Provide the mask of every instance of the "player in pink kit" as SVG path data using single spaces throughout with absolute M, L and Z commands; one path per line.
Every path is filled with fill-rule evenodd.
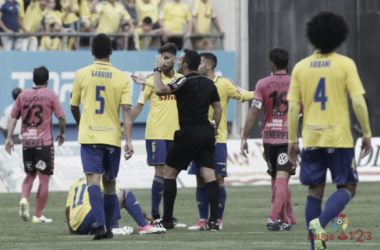
M 59 120 L 60 132 L 57 137 L 59 147 L 65 142 L 65 128 L 66 124 L 65 113 L 54 91 L 47 89 L 49 78 L 49 72 L 44 66 L 34 69 L 34 73 L 33 80 L 36 86 L 21 93 L 18 97 L 13 107 L 9 124 L 9 131 L 5 147 L 6 151 L 10 154 L 14 147 L 12 136 L 17 121 L 21 116 L 22 122 L 22 127 L 21 131 L 22 139 L 24 168 L 26 173 L 26 177 L 22 186 L 22 198 L 20 202 L 20 208 L 19 215 L 25 221 L 29 221 L 29 197 L 33 184 L 38 172 L 39 180 L 39 184 L 38 191 L 36 195 L 36 207 L 32 222 L 35 223 L 47 223 L 52 222 L 52 219 L 45 218 L 42 213 L 48 198 L 48 193 L 49 179 L 54 170 L 54 150 L 53 139 L 52 116 L 53 112 Z
M 287 95 L 289 88 L 291 77 L 287 74 L 287 70 L 289 63 L 289 55 L 286 50 L 279 48 L 271 50 L 269 56 L 271 63 L 272 71 L 272 75 L 258 81 L 254 95 L 254 99 L 245 124 L 241 144 L 241 150 L 245 158 L 248 151 L 248 146 L 247 141 L 250 131 L 254 125 L 262 105 L 265 112 L 264 123 L 262 130 L 262 136 L 264 144 L 264 153 L 268 166 L 268 173 L 272 178 L 272 189 L 270 217 L 267 224 L 268 229 L 272 231 L 278 231 L 291 230 L 292 224 L 296 224 L 290 199 L 291 193 L 288 183 L 290 176 L 295 174 L 295 166 L 289 162 L 287 153 L 288 145 L 288 106 Z M 276 222 L 279 216 L 282 226 Z

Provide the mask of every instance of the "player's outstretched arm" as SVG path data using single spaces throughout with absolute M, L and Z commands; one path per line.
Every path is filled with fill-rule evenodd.
M 372 148 L 371 145 L 371 132 L 367 107 L 365 100 L 362 94 L 353 98 L 352 99 L 352 103 L 355 114 L 358 120 L 363 131 L 362 146 L 362 150 L 365 150 L 362 154 L 362 158 L 363 158 L 369 154 Z
M 77 125 L 77 129 L 79 130 L 80 119 L 81 117 L 79 106 L 75 106 L 71 105 L 71 111 L 75 120 Z
M 65 213 L 68 227 L 70 234 L 74 234 L 74 232 L 70 226 L 70 207 L 67 206 L 65 210 Z
M 157 71 L 155 71 L 154 74 L 154 87 L 156 95 L 161 96 L 165 95 L 169 95 L 173 93 L 171 89 L 168 85 L 164 85 L 161 78 L 161 72 Z M 163 68 L 165 62 L 162 55 L 158 55 L 157 54 L 156 59 L 155 67 L 162 68 Z
M 132 111 L 131 119 L 132 117 L 132 122 L 134 122 L 137 117 L 141 112 L 143 108 L 144 105 L 138 102 L 133 106 Z
M 289 101 L 288 122 L 289 140 L 288 153 L 289 161 L 295 165 L 296 167 L 298 162 L 300 151 L 297 139 L 297 133 L 299 117 L 300 109 L 300 102 L 297 102 Z
M 13 134 L 17 121 L 17 119 L 13 117 L 12 116 L 9 122 L 8 131 L 7 139 L 5 145 L 5 149 L 7 153 L 11 155 L 11 151 L 14 151 Z
M 125 104 L 123 104 L 122 107 L 123 120 L 124 124 L 124 128 L 126 136 L 125 153 L 125 159 L 127 160 L 131 158 L 134 152 L 133 150 L 132 141 L 132 126 L 133 121 L 132 120 L 132 116 L 131 105 Z
M 59 146 L 63 145 L 63 144 L 65 141 L 65 135 L 66 119 L 64 115 L 63 117 L 59 118 L 59 123 L 60 131 L 58 135 L 57 136 L 56 140 L 59 140 L 58 144 Z

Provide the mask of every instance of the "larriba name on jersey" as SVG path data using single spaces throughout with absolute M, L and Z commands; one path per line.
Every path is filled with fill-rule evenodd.
M 320 60 L 318 61 L 311 61 L 310 66 L 310 68 L 329 68 L 331 64 L 331 60 L 320 61 Z
M 112 72 L 100 71 L 92 70 L 92 77 L 106 78 L 111 79 L 112 77 Z

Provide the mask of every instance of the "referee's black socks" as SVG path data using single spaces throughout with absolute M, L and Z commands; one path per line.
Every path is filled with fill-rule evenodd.
M 174 204 L 177 193 L 177 186 L 176 179 L 164 179 L 164 191 L 163 195 L 164 205 L 164 214 L 163 219 L 165 222 L 169 222 L 173 220 L 173 216 Z
M 209 202 L 210 206 L 210 216 L 209 221 L 217 222 L 217 217 L 219 205 L 219 202 L 220 188 L 219 184 L 216 179 L 215 181 L 210 182 L 206 183 L 206 187 L 208 191 Z

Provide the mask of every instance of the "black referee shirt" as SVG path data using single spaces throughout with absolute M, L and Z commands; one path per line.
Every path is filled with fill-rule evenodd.
M 217 89 L 214 84 L 214 82 L 210 79 L 197 73 L 190 73 L 184 77 L 176 79 L 168 85 L 176 96 L 178 113 L 179 115 L 179 122 L 180 126 L 189 125 L 210 125 L 208 117 L 208 113 L 210 104 L 216 102 L 220 101 L 219 95 Z

